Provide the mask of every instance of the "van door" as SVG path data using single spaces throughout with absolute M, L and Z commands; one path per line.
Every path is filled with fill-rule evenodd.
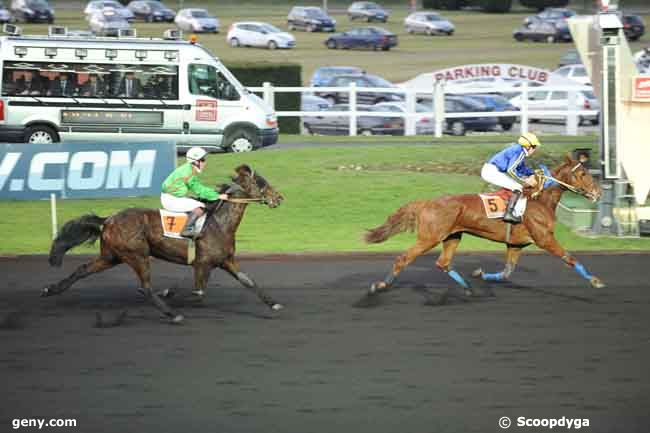
M 231 122 L 233 117 L 242 117 L 242 107 L 241 96 L 237 90 L 218 69 L 215 65 L 193 63 L 188 65 L 188 78 L 190 110 L 185 111 L 185 120 L 183 124 L 183 128 L 187 143 L 193 145 L 201 145 L 213 147 L 220 147 L 223 139 L 223 128 Z

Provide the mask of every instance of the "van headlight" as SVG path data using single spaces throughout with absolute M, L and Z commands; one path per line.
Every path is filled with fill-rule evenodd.
M 266 116 L 266 125 L 270 127 L 277 127 L 277 118 L 276 114 L 269 114 L 267 115 Z

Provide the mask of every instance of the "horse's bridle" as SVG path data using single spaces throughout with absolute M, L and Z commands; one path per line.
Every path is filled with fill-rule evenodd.
M 243 204 L 254 203 L 258 202 L 261 204 L 267 204 L 267 199 L 263 197 L 258 198 L 230 198 L 220 201 L 225 201 L 238 204 Z M 265 191 L 269 184 L 260 189 L 261 194 L 264 195 Z M 251 173 L 251 177 L 254 179 L 255 174 L 254 169 Z M 242 186 L 236 185 L 240 188 Z
M 565 189 L 570 191 L 581 195 L 585 195 L 585 191 L 581 188 L 577 188 L 552 176 L 547 176 L 546 174 L 542 174 L 542 178 L 553 181 L 558 184 Z M 571 169 L 572 176 L 575 178 L 575 172 L 578 168 L 582 166 L 580 162 Z

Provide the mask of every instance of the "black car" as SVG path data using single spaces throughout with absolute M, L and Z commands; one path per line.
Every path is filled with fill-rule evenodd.
M 54 23 L 54 10 L 46 0 L 13 0 L 11 4 L 11 11 L 16 21 L 21 21 L 29 23 L 35 23 L 39 22 Z
M 521 27 L 513 31 L 513 35 L 514 39 L 521 42 L 526 40 L 539 41 L 544 41 L 549 43 L 558 42 L 569 42 L 573 40 L 567 24 L 565 21 L 559 21 L 554 23 L 549 21 L 544 21 L 538 20 L 524 25 Z
M 335 34 L 331 36 L 325 41 L 325 45 L 331 49 L 337 49 L 341 48 L 345 49 L 354 48 L 368 48 L 376 50 L 382 50 L 386 51 L 393 47 L 397 46 L 398 42 L 397 35 L 379 27 L 367 27 L 363 28 L 352 29 L 346 32 Z
M 400 117 L 357 116 L 357 134 L 364 135 L 404 135 L 404 119 Z M 322 115 L 303 118 L 303 123 L 306 130 L 312 134 L 337 135 L 349 135 L 350 127 L 350 117 L 347 113 L 343 115 L 334 115 L 330 116 Z M 368 112 L 380 112 L 385 111 L 385 108 L 366 105 L 357 105 L 357 111 Z M 349 111 L 349 106 L 346 104 L 335 104 L 323 112 L 345 112 Z
M 320 31 L 335 32 L 336 21 L 325 13 L 320 7 L 310 7 L 294 6 L 289 13 L 287 18 L 289 30 L 301 29 L 311 32 Z
M 632 41 L 636 41 L 644 35 L 645 31 L 645 26 L 644 22 L 640 16 L 636 15 L 623 15 L 622 20 L 623 25 L 623 29 L 627 39 Z
M 155 0 L 133 0 L 128 5 L 128 9 L 134 14 L 135 18 L 148 22 L 174 22 L 176 14 L 174 11 L 167 7 L 159 1 Z
M 564 8 L 547 8 L 540 12 L 539 14 L 527 17 L 524 21 L 524 24 L 529 24 L 538 21 L 545 21 L 554 23 L 560 21 L 565 21 L 570 18 L 576 15 L 576 12 L 570 9 Z
M 446 118 L 444 128 L 447 133 L 457 136 L 465 135 L 466 131 L 491 131 L 496 129 L 499 123 L 498 117 L 492 116 L 484 117 L 450 117 Z M 490 112 L 495 110 L 487 106 L 481 102 L 469 96 L 445 95 L 445 114 L 458 113 L 467 113 Z M 432 98 L 419 98 L 418 102 L 427 107 L 432 107 L 431 110 L 435 113 Z
M 366 74 L 357 74 L 353 75 L 341 75 L 333 77 L 327 84 L 326 87 L 347 87 L 354 82 L 359 89 L 357 92 L 357 103 L 370 105 L 380 102 L 399 101 L 403 101 L 403 97 L 400 93 L 375 91 L 363 91 L 362 88 L 395 88 L 396 86 L 382 78 L 374 75 Z M 349 100 L 349 92 L 345 91 L 338 92 L 325 91 L 321 92 L 316 92 L 316 95 L 329 100 L 332 104 L 347 103 Z
M 491 111 L 503 112 L 506 111 L 519 111 L 519 108 L 511 104 L 509 100 L 500 95 L 488 94 L 472 94 L 464 96 L 475 100 L 486 106 Z M 495 118 L 498 123 L 501 127 L 503 131 L 507 131 L 511 130 L 514 123 L 516 122 L 517 118 L 513 116 L 503 116 Z

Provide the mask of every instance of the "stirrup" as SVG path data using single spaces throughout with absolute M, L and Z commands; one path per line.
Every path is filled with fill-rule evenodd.
M 511 212 L 506 212 L 506 213 L 503 217 L 503 221 L 507 223 L 516 224 L 518 224 L 522 222 L 522 217 L 516 216 Z

